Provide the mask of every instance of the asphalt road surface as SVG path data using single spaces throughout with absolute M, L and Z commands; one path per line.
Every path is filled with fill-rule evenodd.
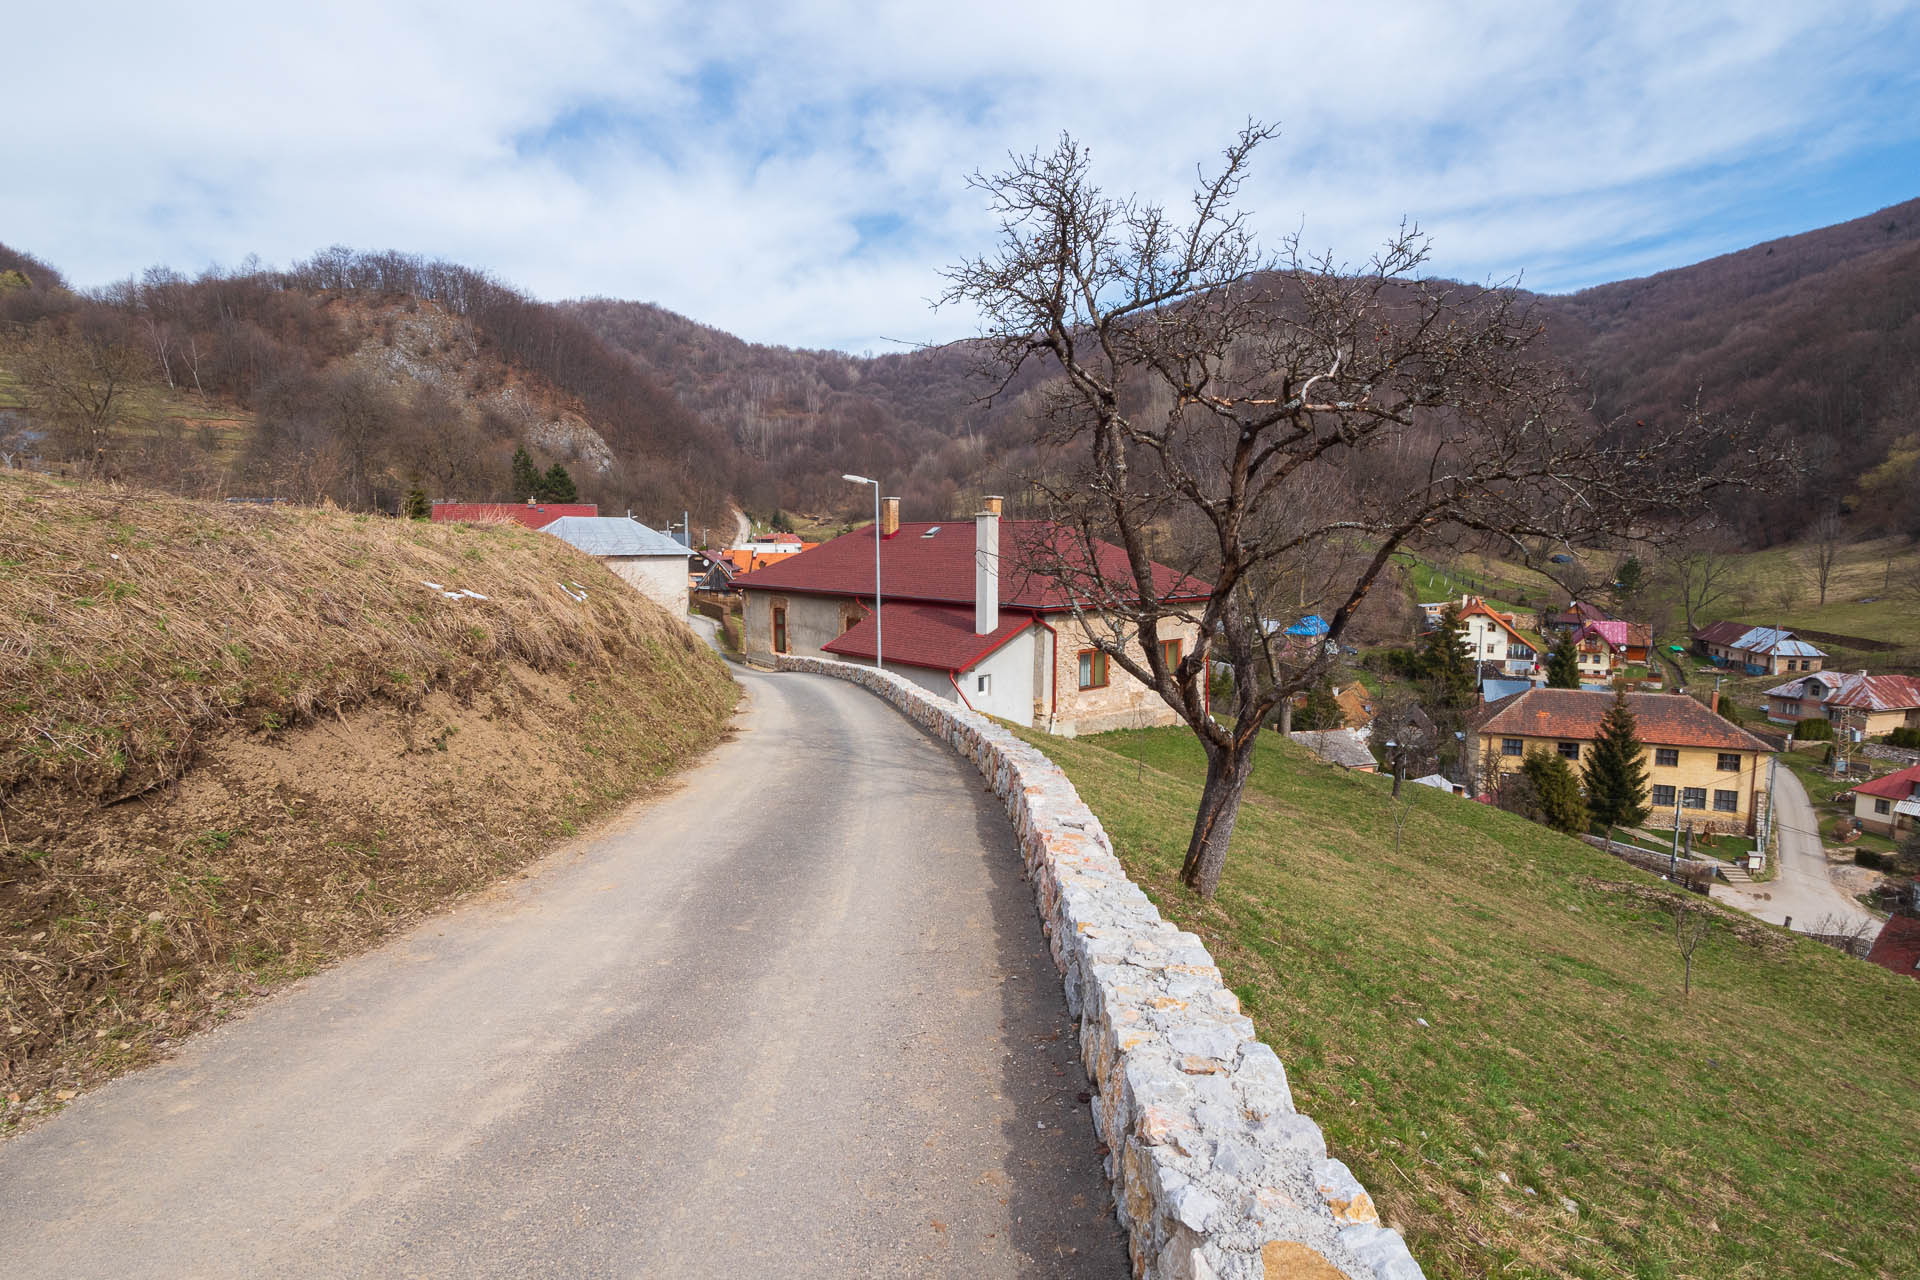
M 861 689 L 822 677 L 741 673 L 750 699 L 737 733 L 668 796 L 504 888 L 309 981 L 185 1047 L 175 1059 L 100 1089 L 0 1148 L 0 1277 L 91 1277 L 1127 1275 L 1127 1259 L 1101 1174 L 1072 1032 L 1004 815 L 968 764 Z
M 1773 770 L 1774 819 L 1779 828 L 1778 874 L 1772 881 L 1751 885 L 1715 886 L 1712 895 L 1774 924 L 1791 922 L 1794 929 L 1805 932 L 1830 921 L 1846 927 L 1864 927 L 1876 935 L 1882 922 L 1834 884 L 1828 872 L 1817 816 L 1798 777 L 1785 766 Z

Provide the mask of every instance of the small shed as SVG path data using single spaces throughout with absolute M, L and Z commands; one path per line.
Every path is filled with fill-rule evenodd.
M 618 576 L 677 617 L 685 617 L 689 608 L 688 549 L 668 536 L 626 517 L 566 517 L 554 520 L 542 530 L 599 559 Z

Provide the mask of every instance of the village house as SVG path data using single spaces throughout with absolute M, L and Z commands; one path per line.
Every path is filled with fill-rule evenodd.
M 1575 600 L 1570 602 L 1568 609 L 1548 615 L 1543 625 L 1543 629 L 1551 632 L 1576 631 L 1594 622 L 1611 621 L 1614 615 L 1595 604 Z
M 1351 772 L 1374 773 L 1378 771 L 1377 764 L 1369 745 L 1368 735 L 1359 729 L 1341 728 L 1316 731 L 1293 731 L 1288 734 L 1290 741 L 1305 747 L 1323 762 Z
M 430 521 L 437 522 L 495 523 L 514 522 L 533 529 L 541 529 L 556 520 L 565 517 L 597 517 L 597 504 L 536 503 L 530 500 L 525 503 L 492 503 L 434 502 L 430 508 Z
M 1000 498 L 989 498 L 974 519 L 900 523 L 898 498 L 886 498 L 880 524 L 856 530 L 733 580 L 744 601 L 745 648 L 749 657 L 782 653 L 834 657 L 883 665 L 937 695 L 1019 724 L 1064 735 L 1175 723 L 1177 717 L 1156 691 L 1135 680 L 1097 646 L 1087 624 L 1077 618 L 1065 583 L 1042 572 L 1053 527 L 1037 521 L 1002 521 Z M 1163 599 L 1203 601 L 1210 589 L 1162 565 L 1154 566 L 1155 587 Z M 1183 658 L 1198 637 L 1194 625 L 1167 618 L 1155 638 L 1170 663 Z M 1101 568 L 1113 578 L 1127 573 L 1121 550 L 1101 543 Z M 881 610 L 873 610 L 876 533 L 879 545 Z
M 1681 823 L 1697 831 L 1754 835 L 1767 790 L 1766 764 L 1771 748 L 1691 697 L 1676 694 L 1638 693 L 1625 695 L 1645 749 L 1653 827 L 1672 825 L 1677 807 Z M 1488 791 L 1496 787 L 1490 775 L 1517 772 L 1528 755 L 1537 751 L 1554 752 L 1578 770 L 1594 742 L 1615 695 L 1604 690 L 1539 689 L 1520 693 L 1480 708 L 1473 723 Z
M 1514 615 L 1494 610 L 1478 597 L 1463 597 L 1460 603 L 1459 616 L 1463 630 L 1462 643 L 1469 656 L 1477 663 L 1492 664 L 1511 674 L 1521 674 L 1533 669 L 1539 659 L 1535 643 L 1517 628 Z
M 1648 661 L 1652 645 L 1651 626 L 1615 619 L 1587 621 L 1575 632 L 1575 646 L 1580 674 L 1585 677 L 1604 679 L 1622 668 L 1633 665 L 1645 665 Z
M 1900 836 L 1920 825 L 1920 766 L 1913 766 L 1856 787 L 1848 793 L 1854 797 L 1855 819 L 1861 828 L 1882 836 Z
M 1797 639 L 1792 631 L 1769 627 L 1754 627 L 1736 622 L 1719 622 L 1693 632 L 1691 637 L 1695 652 L 1718 666 L 1738 666 L 1751 676 L 1821 671 L 1826 654 L 1808 642 Z
M 1920 678 L 1902 675 L 1869 675 L 1863 671 L 1855 673 L 1826 672 L 1799 678 L 1767 690 L 1767 715 L 1773 722 L 1791 724 L 1814 718 L 1825 718 L 1856 740 L 1881 736 L 1899 728 L 1920 727 Z
M 634 520 L 623 517 L 564 516 L 547 524 L 541 530 L 601 560 L 612 572 L 677 617 L 686 616 L 689 606 L 688 550 L 673 539 Z

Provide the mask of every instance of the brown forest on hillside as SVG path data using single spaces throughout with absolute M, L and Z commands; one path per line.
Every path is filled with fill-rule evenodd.
M 329 250 L 283 271 L 208 272 L 192 280 L 161 268 L 94 294 L 75 295 L 46 263 L 0 246 L 0 368 L 77 369 L 94 402 L 54 406 L 44 394 L 25 412 L 0 407 L 0 462 L 38 447 L 64 464 L 121 472 L 190 492 L 209 492 L 205 459 L 190 436 L 151 430 L 102 443 L 98 386 L 103 368 L 126 384 L 176 386 L 252 412 L 256 423 L 231 482 L 247 492 L 394 510 L 413 481 L 443 498 L 508 498 L 507 461 L 516 445 L 572 468 L 584 498 L 653 518 L 691 508 L 701 524 L 724 528 L 728 499 L 763 517 L 781 508 L 857 520 L 865 500 L 840 474 L 878 475 L 915 516 L 961 515 L 984 489 L 1016 492 L 1036 469 L 1034 378 L 998 388 L 970 341 L 870 357 L 751 343 L 648 303 L 603 299 L 540 303 L 471 268 L 400 254 Z M 1547 339 L 1587 387 L 1593 412 L 1627 438 L 1675 423 L 1691 406 L 1749 421 L 1802 456 L 1777 502 L 1731 502 L 1721 514 L 1741 542 L 1759 547 L 1801 537 L 1837 513 L 1852 533 L 1920 535 L 1920 199 L 1866 217 L 1637 280 L 1527 300 Z M 376 380 L 349 357 L 370 330 L 403 347 L 423 316 L 442 318 L 433 358 L 453 365 L 457 387 Z M 606 446 L 601 465 L 588 466 L 532 425 L 557 414 L 588 424 Z

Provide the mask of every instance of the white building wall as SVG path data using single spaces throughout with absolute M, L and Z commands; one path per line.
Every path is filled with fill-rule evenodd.
M 1008 642 L 974 668 L 957 676 L 968 704 L 977 711 L 1028 727 L 1033 725 L 1035 652 L 1034 628 L 1030 628 Z M 981 676 L 988 677 L 989 689 L 983 693 L 978 689 Z
M 663 555 L 659 556 L 615 556 L 601 557 L 603 563 L 618 576 L 673 615 L 684 618 L 689 611 L 690 591 L 687 569 L 687 558 L 683 555 Z

